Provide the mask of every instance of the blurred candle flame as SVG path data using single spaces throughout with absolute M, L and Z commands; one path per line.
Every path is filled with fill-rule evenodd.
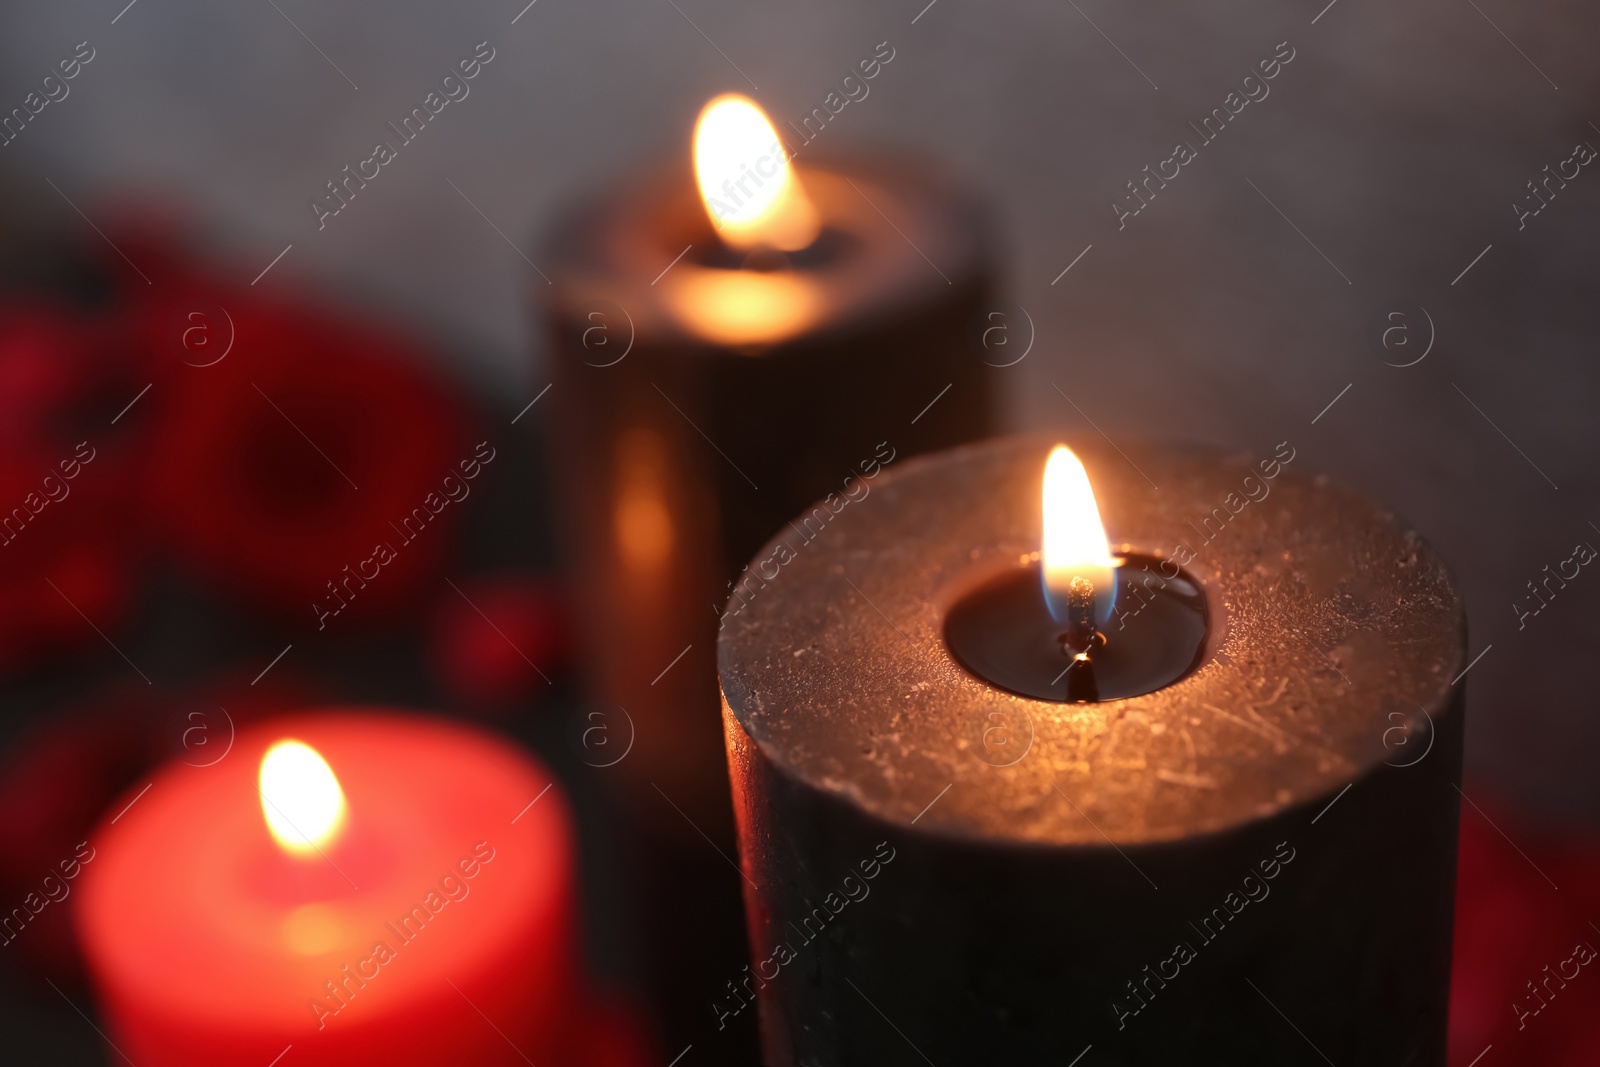
M 343 824 L 346 807 L 345 797 L 333 770 L 315 749 L 298 740 L 286 739 L 273 744 L 262 757 L 258 783 L 264 817 L 272 836 L 285 851 L 293 855 L 314 853 L 333 839 Z
M 1078 457 L 1068 448 L 1058 444 L 1049 455 L 1043 478 L 1043 521 L 1041 551 L 1044 593 L 1052 617 L 1064 624 L 1067 620 L 1068 592 L 1074 578 L 1082 578 L 1094 586 L 1096 625 L 1102 625 L 1110 618 L 1116 595 L 1118 560 L 1112 556 L 1098 508 L 1086 471 Z
M 776 131 L 762 109 L 749 98 L 736 94 L 725 94 L 712 99 L 699 114 L 694 137 L 694 156 L 696 177 L 703 204 L 725 243 L 742 251 L 764 246 L 787 252 L 808 247 L 820 233 L 820 217 L 799 182 Z

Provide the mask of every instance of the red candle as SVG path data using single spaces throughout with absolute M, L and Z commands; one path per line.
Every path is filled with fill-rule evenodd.
M 574 939 L 573 838 L 567 804 L 548 771 L 502 741 L 459 725 L 396 714 L 323 713 L 260 726 L 239 734 L 228 756 L 207 768 L 173 762 L 142 792 L 117 804 L 93 838 L 97 860 L 86 868 L 78 917 L 80 935 L 113 1046 L 140 1067 L 196 1064 L 301 1067 L 317 1064 L 514 1064 L 559 1062 L 578 1000 Z

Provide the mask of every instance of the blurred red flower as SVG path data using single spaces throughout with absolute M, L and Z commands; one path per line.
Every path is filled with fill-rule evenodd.
M 1502 807 L 1482 797 L 1474 797 L 1482 810 L 1463 804 L 1455 929 L 1449 1064 L 1453 1067 L 1466 1067 L 1493 1045 L 1479 1067 L 1500 1063 L 1537 1064 L 1541 1067 L 1593 1067 L 1600 1062 L 1600 1032 L 1592 1025 L 1600 999 L 1600 958 L 1580 967 L 1575 961 L 1566 965 L 1567 979 L 1559 974 L 1580 943 L 1600 951 L 1600 859 L 1600 847 L 1587 837 L 1556 838 L 1532 829 Z
M 148 504 L 151 518 L 176 558 L 247 605 L 269 609 L 320 628 L 325 618 L 312 604 L 339 611 L 329 626 L 348 626 L 357 618 L 372 620 L 410 602 L 443 562 L 463 509 L 453 505 L 432 512 L 424 504 L 472 451 L 463 406 L 453 391 L 427 369 L 429 354 L 415 342 L 395 332 L 318 307 L 246 288 L 230 289 L 175 272 L 138 310 L 142 332 L 152 343 L 158 371 L 148 414 L 153 425 Z M 400 527 L 416 508 L 425 508 L 426 528 L 410 537 Z M 380 544 L 389 548 L 376 576 L 371 561 Z
M 432 620 L 428 649 L 432 667 L 447 697 L 464 705 L 503 709 L 544 690 L 570 653 L 570 631 L 564 598 L 551 580 L 516 572 L 463 579 L 442 594 Z
M 127 429 L 113 424 L 119 410 L 138 392 L 128 342 L 104 320 L 76 315 L 64 307 L 38 302 L 0 305 L 0 669 L 15 666 L 62 645 L 100 641 L 94 628 L 110 629 L 127 603 L 139 540 L 127 521 L 126 492 L 142 461 Z

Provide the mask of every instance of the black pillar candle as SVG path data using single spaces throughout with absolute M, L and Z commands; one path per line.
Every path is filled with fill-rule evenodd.
M 753 952 L 752 968 L 710 995 L 719 1018 L 736 1017 L 758 1000 L 767 1063 L 1069 1063 L 1093 1045 L 1090 1064 L 1444 1064 L 1462 723 L 1463 609 L 1443 564 L 1417 534 L 1367 498 L 1304 471 L 1287 441 L 1265 460 L 1147 447 L 1082 451 L 1114 555 L 1124 558 L 1117 606 L 1099 626 L 1105 645 L 1139 661 L 1116 676 L 1131 695 L 1088 702 L 1030 679 L 1068 661 L 1052 644 L 1037 578 L 1045 441 L 1007 440 L 954 450 L 900 467 L 812 542 L 781 534 L 757 555 L 782 564 L 747 586 L 720 639 L 719 662 Z
M 987 224 L 972 198 L 924 162 L 885 158 L 795 159 L 796 176 L 815 212 L 816 235 L 801 247 L 771 248 L 716 228 L 697 189 L 686 137 L 681 160 L 639 169 L 565 215 L 538 260 L 549 279 L 531 279 L 552 347 L 553 390 L 543 403 L 553 432 L 557 485 L 592 686 L 618 752 L 632 734 L 630 755 L 604 774 L 620 788 L 625 815 L 642 826 L 635 880 L 646 908 L 637 925 L 655 949 L 658 999 L 670 1040 L 696 1041 L 704 1009 L 698 989 L 744 957 L 736 874 L 708 848 L 702 832 L 732 855 L 733 832 L 717 707 L 714 654 L 720 607 L 749 553 L 807 504 L 830 493 L 860 495 L 863 478 L 890 460 L 976 438 L 990 430 L 992 385 L 974 336 L 992 290 L 992 252 Z M 788 165 L 764 139 L 732 157 L 733 180 Z M 712 183 L 717 199 L 738 196 Z

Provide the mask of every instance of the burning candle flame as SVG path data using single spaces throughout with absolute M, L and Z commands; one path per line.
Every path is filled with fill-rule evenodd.
M 1049 455 L 1043 478 L 1043 524 L 1041 551 L 1044 593 L 1052 617 L 1064 624 L 1068 621 L 1068 592 L 1075 577 L 1088 581 L 1095 590 L 1095 625 L 1102 625 L 1110 619 L 1116 596 L 1118 560 L 1112 556 L 1087 472 L 1074 452 L 1058 444 Z
M 694 156 L 697 181 L 704 206 L 724 241 L 740 251 L 764 246 L 790 252 L 809 246 L 821 232 L 818 213 L 801 186 L 776 131 L 761 108 L 745 96 L 726 93 L 709 101 L 698 118 L 694 139 Z
M 336 835 L 344 820 L 346 801 L 337 778 L 329 765 L 315 749 L 297 740 L 287 739 L 273 744 L 262 757 L 258 782 L 263 814 L 271 834 L 283 850 L 296 855 L 316 852 Z

